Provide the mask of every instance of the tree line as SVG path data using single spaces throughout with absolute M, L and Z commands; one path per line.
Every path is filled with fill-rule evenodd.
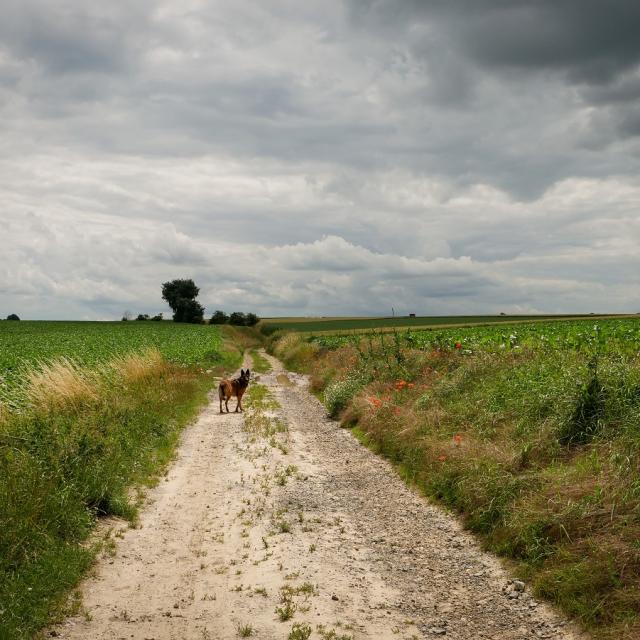
M 176 279 L 162 284 L 162 297 L 173 311 L 173 321 L 178 322 L 199 324 L 204 322 L 204 313 L 205 309 L 196 299 L 199 293 L 199 289 L 192 279 Z M 216 310 L 209 320 L 209 324 L 228 324 L 238 326 L 255 326 L 261 319 L 254 313 L 247 313 L 235 311 L 229 315 L 221 310 Z M 136 317 L 136 321 L 160 321 L 164 319 L 161 313 L 151 317 L 147 314 L 140 314 Z M 131 320 L 132 316 L 129 312 L 125 312 L 122 320 Z

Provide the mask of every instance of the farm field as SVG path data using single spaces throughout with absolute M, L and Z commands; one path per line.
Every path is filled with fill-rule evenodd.
M 497 323 L 508 323 L 533 321 L 564 320 L 594 317 L 589 315 L 496 315 L 479 315 L 471 316 L 374 317 L 345 318 L 264 318 L 259 325 L 263 333 L 268 335 L 278 330 L 295 331 L 313 333 L 351 332 L 360 332 L 378 329 L 409 328 L 415 329 L 433 327 L 475 325 L 483 325 Z
M 49 361 L 62 357 L 70 359 L 82 366 L 93 366 L 130 352 L 137 352 L 151 348 L 157 348 L 165 359 L 172 363 L 187 365 L 212 363 L 219 359 L 222 343 L 220 333 L 215 327 L 189 324 L 178 324 L 171 322 L 82 322 L 60 321 L 31 321 L 9 322 L 0 322 L 0 400 L 11 404 L 22 377 L 37 362 Z
M 312 374 L 312 387 L 328 409 L 365 444 L 392 460 L 403 477 L 436 501 L 460 513 L 466 527 L 478 535 L 489 550 L 514 560 L 517 572 L 538 596 L 553 601 L 598 638 L 640 638 L 640 510 L 640 318 L 629 317 L 425 330 L 409 330 L 361 335 L 308 335 L 292 332 L 273 339 L 270 349 L 291 368 Z
M 524 348 L 565 351 L 636 353 L 640 344 L 640 317 L 603 320 L 591 318 L 528 323 L 502 324 L 498 326 L 467 326 L 423 330 L 410 328 L 397 333 L 397 339 L 401 345 L 423 350 L 436 348 L 453 349 L 457 342 L 463 350 L 481 350 L 486 351 L 520 349 Z M 334 348 L 350 344 L 359 344 L 364 339 L 368 345 L 376 336 L 375 332 L 366 337 L 338 332 L 334 334 L 311 335 L 309 339 L 312 343 L 325 347 Z

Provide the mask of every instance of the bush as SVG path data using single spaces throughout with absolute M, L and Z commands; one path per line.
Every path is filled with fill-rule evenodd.
M 162 321 L 163 319 L 163 313 L 159 313 L 151 318 L 152 321 Z
M 148 321 L 150 318 L 148 314 L 139 314 L 136 319 L 136 321 Z
M 13 313 L 7 316 L 7 320 L 12 321 L 19 321 L 20 319 L 18 315 Z
M 212 316 L 209 323 L 212 324 L 228 324 L 230 319 L 228 315 L 224 311 L 220 310 L 216 310 Z
M 246 326 L 246 315 L 242 312 L 234 312 L 230 315 L 229 322 L 231 325 L 240 326 Z

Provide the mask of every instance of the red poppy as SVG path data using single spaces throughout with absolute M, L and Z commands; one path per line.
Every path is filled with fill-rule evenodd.
M 462 441 L 462 436 L 459 434 L 455 434 L 453 438 L 454 442 L 459 446 Z
M 458 350 L 460 350 L 462 348 L 462 344 L 460 342 L 456 342 L 455 344 L 455 348 Z
M 445 455 L 441 455 L 438 457 L 438 461 L 443 462 L 447 460 L 447 456 Z

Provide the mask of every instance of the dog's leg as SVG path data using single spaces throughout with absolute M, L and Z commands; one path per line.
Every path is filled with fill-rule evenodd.
M 229 409 L 228 404 L 229 398 L 225 398 L 225 405 L 227 413 L 229 413 Z

